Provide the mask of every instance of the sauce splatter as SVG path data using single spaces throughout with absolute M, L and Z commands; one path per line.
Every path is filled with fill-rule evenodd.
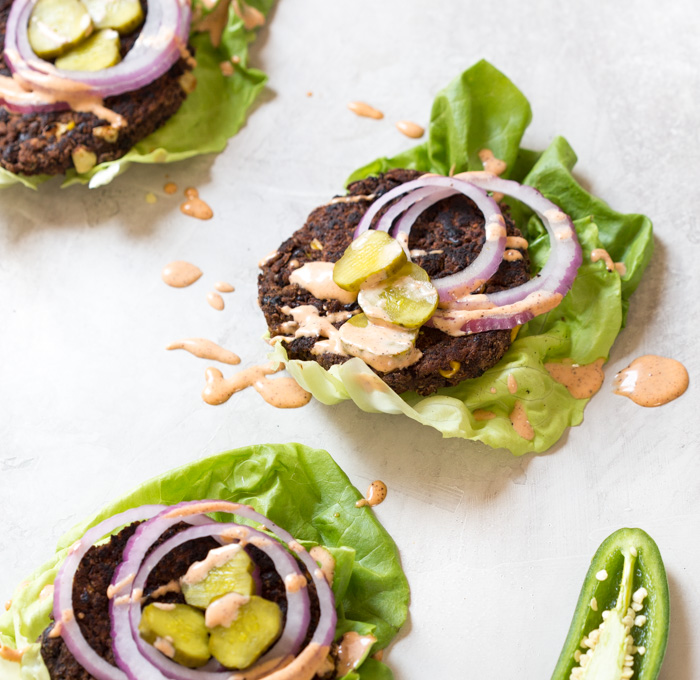
M 425 131 L 423 127 L 411 121 L 401 120 L 396 123 L 396 126 L 399 131 L 407 137 L 416 139 L 422 137 Z
M 344 634 L 338 647 L 338 656 L 337 677 L 343 677 L 353 670 L 365 656 L 368 650 L 376 641 L 376 637 L 372 635 L 366 635 L 362 636 L 353 630 Z
M 621 277 L 626 273 L 626 265 L 622 262 L 615 263 L 612 258 L 606 250 L 601 248 L 592 249 L 590 258 L 593 263 L 603 260 L 608 271 L 616 271 Z
M 200 278 L 203 272 L 195 265 L 185 261 L 174 261 L 165 266 L 161 273 L 161 277 L 164 282 L 171 287 L 182 288 L 190 286 Z
M 167 182 L 164 186 L 163 190 L 166 194 L 171 195 L 175 194 L 176 193 L 178 189 L 177 185 L 173 182 Z
M 226 282 L 221 281 L 216 283 L 214 287 L 218 291 L 222 293 L 230 293 L 235 291 L 235 287 L 231 284 Z
M 218 405 L 224 403 L 234 394 L 248 387 L 254 387 L 266 402 L 278 408 L 298 408 L 307 404 L 311 398 L 311 394 L 305 391 L 291 378 L 268 379 L 267 376 L 278 372 L 285 366 L 281 363 L 273 362 L 263 365 L 257 365 L 241 371 L 226 380 L 218 369 L 211 367 L 207 369 L 205 375 L 207 384 L 201 396 L 207 404 Z
M 216 361 L 231 365 L 237 365 L 241 361 L 240 357 L 233 352 L 223 348 L 217 344 L 209 340 L 201 338 L 192 338 L 172 343 L 165 348 L 169 350 L 183 349 L 199 358 Z
M 667 403 L 681 396 L 686 390 L 689 384 L 689 377 L 686 368 L 679 362 L 673 359 L 652 355 L 645 355 L 636 359 L 626 368 L 621 371 L 615 376 L 613 384 L 613 392 L 622 396 L 626 396 L 639 405 L 646 407 L 656 407 Z
M 474 419 L 477 421 L 487 421 L 492 419 L 496 417 L 496 414 L 492 412 L 487 410 L 478 409 L 473 412 Z
M 507 249 L 504 251 L 503 260 L 510 262 L 521 260 L 523 259 L 523 255 L 519 250 L 513 249 Z
M 527 414 L 521 401 L 517 400 L 515 403 L 513 410 L 510 415 L 510 419 L 514 429 L 518 435 L 531 442 L 534 438 L 534 430 L 528 419 Z
M 498 175 L 502 174 L 507 168 L 507 163 L 500 159 L 496 158 L 491 150 L 486 148 L 479 151 L 478 155 L 483 165 L 485 171 Z
M 514 394 L 517 392 L 518 386 L 517 382 L 514 376 L 509 372 L 507 379 L 507 384 L 508 390 L 510 394 Z
M 601 358 L 585 366 L 569 362 L 546 363 L 545 368 L 555 381 L 565 386 L 571 395 L 577 399 L 589 398 L 598 392 L 604 381 L 604 373 L 602 367 L 605 359 Z
M 252 30 L 265 24 L 265 15 L 256 8 L 249 5 L 242 0 L 233 0 L 233 6 L 235 14 L 242 19 L 244 26 L 247 30 Z
M 370 506 L 373 507 L 383 502 L 387 495 L 387 487 L 381 480 L 376 480 L 371 483 L 368 489 L 366 497 L 356 502 L 356 507 Z
M 316 562 L 320 564 L 320 568 L 327 583 L 332 586 L 334 579 L 336 563 L 335 559 L 328 550 L 321 546 L 315 546 L 310 549 L 309 554 Z
M 5 645 L 0 643 L 0 658 L 4 659 L 11 662 L 20 663 L 23 656 L 26 650 L 17 650 Z
M 190 187 L 185 190 L 185 195 L 187 199 L 180 207 L 182 213 L 200 220 L 210 220 L 213 216 L 213 211 L 209 205 L 199 198 L 198 190 Z
M 218 311 L 222 311 L 224 309 L 225 305 L 224 301 L 221 295 L 215 292 L 207 292 L 207 300 L 210 306 Z
M 221 72 L 225 77 L 229 77 L 233 75 L 234 71 L 234 66 L 230 61 L 226 60 L 219 63 L 219 67 Z
M 367 117 L 379 120 L 384 117 L 384 113 L 364 102 L 357 101 L 353 101 L 348 104 L 348 109 L 357 115 L 363 117 Z

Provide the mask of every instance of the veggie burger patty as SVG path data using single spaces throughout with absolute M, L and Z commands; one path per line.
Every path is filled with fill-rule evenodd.
M 267 322 L 271 336 L 286 336 L 284 324 L 293 320 L 281 308 L 314 305 L 322 315 L 359 309 L 356 302 L 345 305 L 337 300 L 321 300 L 289 280 L 291 273 L 306 263 L 316 261 L 337 262 L 353 240 L 354 230 L 373 201 L 395 187 L 420 176 L 421 172 L 400 169 L 352 183 L 346 197 L 339 197 L 313 211 L 302 228 L 296 231 L 261 267 L 259 278 L 259 303 Z M 387 373 L 374 370 L 397 393 L 412 390 L 427 396 L 442 387 L 455 385 L 465 379 L 478 377 L 500 360 L 510 346 L 511 330 L 498 330 L 453 337 L 431 327 L 422 327 L 415 345 L 422 353 L 422 358 L 413 365 Z M 472 201 L 461 195 L 443 200 L 422 213 L 411 230 L 409 244 L 413 260 L 431 276 L 439 278 L 462 270 L 476 258 L 484 241 L 484 218 Z M 490 279 L 482 292 L 489 293 L 521 285 L 529 279 L 529 261 L 527 250 L 520 250 L 523 259 L 502 262 L 495 276 Z M 285 343 L 289 359 L 317 361 L 324 369 L 346 361 L 352 357 L 332 353 L 312 354 L 315 343 L 325 338 L 300 337 Z M 507 215 L 505 219 L 508 236 L 522 236 Z
M 139 523 L 134 523 L 123 529 L 104 544 L 93 546 L 81 561 L 73 585 L 74 610 L 81 630 L 89 644 L 99 655 L 111 664 L 115 665 L 109 609 L 108 589 L 128 541 L 134 533 Z M 144 607 L 153 602 L 184 604 L 186 600 L 180 591 L 173 592 L 168 585 L 184 576 L 191 564 L 205 559 L 209 551 L 221 546 L 212 538 L 200 538 L 187 542 L 176 548 L 160 561 L 148 579 L 144 595 Z M 93 676 L 81 666 L 71 653 L 61 636 L 51 636 L 55 624 L 51 624 L 41 635 L 41 654 L 52 680 L 90 680 Z M 275 569 L 272 560 L 261 550 L 251 544 L 245 548 L 256 565 L 261 586 L 260 596 L 276 603 L 285 617 L 287 605 L 284 582 Z M 311 619 L 304 644 L 308 643 L 319 620 L 320 612 L 316 590 L 308 571 L 304 569 L 307 577 Z M 154 549 L 190 525 L 182 523 L 167 530 L 154 545 Z
M 179 108 L 187 96 L 179 79 L 191 68 L 181 58 L 162 76 L 143 88 L 105 99 L 105 106 L 127 119 L 127 125 L 118 131 L 116 138 L 103 136 L 104 129 L 109 124 L 92 113 L 83 113 L 70 110 L 42 113 L 12 114 L 0 105 L 0 166 L 8 171 L 25 175 L 48 174 L 61 174 L 74 166 L 72 156 L 73 152 L 81 148 L 97 155 L 97 164 L 119 158 L 141 140 L 162 126 Z M 0 0 L 0 75 L 11 76 L 2 54 L 5 43 L 5 31 L 12 0 Z M 141 27 L 121 38 L 121 51 L 122 57 L 130 50 L 141 31 Z M 147 0 L 140 0 L 145 13 L 147 9 Z

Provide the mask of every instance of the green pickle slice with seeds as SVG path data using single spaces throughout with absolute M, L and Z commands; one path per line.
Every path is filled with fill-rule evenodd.
M 282 627 L 282 615 L 279 606 L 275 603 L 257 596 L 252 596 L 249 602 L 241 606 L 236 617 L 229 627 L 217 626 L 212 629 L 209 644 L 209 651 L 220 663 L 229 668 L 242 669 L 252 665 L 278 636 Z
M 358 298 L 358 303 L 368 317 L 389 322 L 410 329 L 419 327 L 428 321 L 437 308 L 439 296 L 426 271 L 414 263 L 408 262 L 392 277 L 382 281 L 361 286 Z
M 142 22 L 144 17 L 142 8 L 139 0 L 82 0 L 88 11 L 96 28 L 101 29 L 113 29 L 122 34 L 128 34 L 137 28 Z
M 97 32 L 56 60 L 55 66 L 62 69 L 80 71 L 98 71 L 113 66 L 121 61 L 119 35 L 115 30 L 108 29 Z
M 139 626 L 139 633 L 142 638 L 181 665 L 192 668 L 200 667 L 206 664 L 211 656 L 209 649 L 209 633 L 206 627 L 204 613 L 187 605 L 181 604 L 160 606 L 156 604 L 151 604 L 144 608 Z
M 206 609 L 212 601 L 230 592 L 235 592 L 245 596 L 250 596 L 254 594 L 255 588 L 252 572 L 254 568 L 253 562 L 245 551 L 241 549 L 229 560 L 221 566 L 212 568 L 202 580 L 195 583 L 187 583 L 186 579 L 181 580 L 182 591 L 186 601 L 190 605 Z
M 93 29 L 93 25 L 89 14 L 84 5 L 78 0 L 38 0 L 35 5 L 30 16 L 28 28 L 28 38 L 30 46 L 37 56 L 44 59 L 52 59 L 66 52 L 89 36 Z
M 342 256 L 335 264 L 333 271 L 333 280 L 339 287 L 349 291 L 358 291 L 362 283 L 371 277 L 379 276 L 385 278 L 392 276 L 407 262 L 407 256 L 401 244 L 387 233 L 374 230 L 368 230 L 362 234 L 350 244 Z

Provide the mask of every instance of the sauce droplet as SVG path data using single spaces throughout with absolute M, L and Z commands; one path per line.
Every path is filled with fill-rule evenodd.
M 518 386 L 517 382 L 514 376 L 509 372 L 507 379 L 507 386 L 510 394 L 514 394 L 517 392 Z
M 222 296 L 215 292 L 207 292 L 207 300 L 210 306 L 218 311 L 222 311 L 225 306 Z
M 514 429 L 518 435 L 529 441 L 534 440 L 534 430 L 528 419 L 527 414 L 521 401 L 517 400 L 515 403 L 513 410 L 510 415 L 510 419 Z
M 210 220 L 213 216 L 213 211 L 209 205 L 199 198 L 198 190 L 194 188 L 187 188 L 185 191 L 186 201 L 182 203 L 180 209 L 183 214 L 202 220 Z
M 496 414 L 492 412 L 487 410 L 478 409 L 473 412 L 474 419 L 477 421 L 487 421 L 492 419 L 496 417 Z
M 182 288 L 190 286 L 202 276 L 202 271 L 197 266 L 185 261 L 172 261 L 162 270 L 161 277 L 164 282 L 171 287 Z
M 481 160 L 485 171 L 498 175 L 502 174 L 507 168 L 507 163 L 500 159 L 496 158 L 491 150 L 486 148 L 479 151 L 478 155 L 480 160 Z
M 233 0 L 233 6 L 235 14 L 243 21 L 244 27 L 248 30 L 252 30 L 265 24 L 265 15 L 256 8 L 249 5 L 242 0 Z
M 422 137 L 425 131 L 423 127 L 411 121 L 401 120 L 396 123 L 396 126 L 399 131 L 407 137 L 416 139 Z
M 366 635 L 362 636 L 353 630 L 344 634 L 338 647 L 338 658 L 337 677 L 343 677 L 352 671 L 366 655 L 367 651 L 376 641 L 376 637 L 372 635 Z
M 191 338 L 169 344 L 165 349 L 170 350 L 183 349 L 199 358 L 216 361 L 232 365 L 236 365 L 240 363 L 240 357 L 233 352 L 225 349 L 213 342 L 209 340 L 201 338 Z
M 177 191 L 177 185 L 173 182 L 167 182 L 164 186 L 164 192 L 169 195 L 174 195 Z
M 218 405 L 224 403 L 234 394 L 248 387 L 254 387 L 266 402 L 278 408 L 298 408 L 307 404 L 310 400 L 312 395 L 304 390 L 292 378 L 284 378 L 271 380 L 266 377 L 285 368 L 283 364 L 274 362 L 263 365 L 257 365 L 241 371 L 226 380 L 218 369 L 211 367 L 206 370 L 205 376 L 207 384 L 201 396 L 207 404 Z
M 231 284 L 226 282 L 220 281 L 215 284 L 215 289 L 222 293 L 230 293 L 235 291 L 235 287 Z
M 384 501 L 387 495 L 387 487 L 381 480 L 376 480 L 371 483 L 368 489 L 366 498 L 356 502 L 356 507 L 370 506 L 373 507 Z
M 652 355 L 645 355 L 636 359 L 626 368 L 621 371 L 615 376 L 613 384 L 613 392 L 622 396 L 626 396 L 639 405 L 646 407 L 653 407 L 665 404 L 681 396 L 686 390 L 689 384 L 689 377 L 686 368 L 679 362 L 673 359 Z
M 156 195 L 152 192 L 148 192 L 145 196 L 145 199 L 147 203 L 151 204 L 155 204 L 158 200 Z
M 384 114 L 379 110 L 364 102 L 357 101 L 353 101 L 348 104 L 348 109 L 357 115 L 363 117 L 367 117 L 379 120 L 383 118 Z
M 605 360 L 601 358 L 589 364 L 581 365 L 568 362 L 546 363 L 545 368 L 555 381 L 565 386 L 571 395 L 578 400 L 592 397 L 602 386 L 604 379 L 603 364 Z

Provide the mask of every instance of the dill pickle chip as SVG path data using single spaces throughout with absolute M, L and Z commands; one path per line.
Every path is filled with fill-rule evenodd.
M 140 0 L 82 0 L 88 11 L 96 28 L 101 29 L 113 29 L 122 34 L 128 34 L 142 24 L 144 16 Z
M 209 633 L 206 627 L 204 613 L 185 604 L 161 605 L 153 603 L 144 608 L 139 626 L 140 637 L 179 664 L 193 668 L 205 665 L 211 657 L 209 650 Z
M 206 609 L 212 601 L 230 592 L 234 592 L 247 596 L 253 595 L 255 588 L 251 572 L 255 566 L 245 550 L 241 549 L 229 560 L 219 567 L 212 568 L 203 580 L 189 584 L 185 579 L 181 580 L 182 591 L 186 601 L 190 605 Z
M 358 295 L 358 303 L 368 317 L 389 322 L 410 329 L 419 327 L 428 321 L 438 306 L 438 292 L 432 284 L 426 271 L 414 263 L 407 262 L 394 276 L 377 283 L 363 284 Z
M 93 26 L 90 16 L 85 7 L 79 0 L 37 0 L 30 16 L 28 28 L 28 38 L 30 46 L 37 56 L 44 59 L 52 59 L 64 53 L 85 39 L 93 31 Z
M 236 617 L 228 627 L 217 626 L 212 629 L 209 644 L 210 652 L 220 663 L 229 668 L 244 669 L 253 664 L 278 636 L 282 627 L 282 615 L 279 606 L 275 603 L 257 596 L 252 596 L 249 602 L 241 606 Z
M 366 314 L 359 314 L 352 317 L 340 327 L 339 331 L 341 343 L 345 351 L 352 356 L 357 356 L 366 360 L 370 357 L 395 358 L 405 356 L 414 349 L 418 331 L 402 328 L 398 326 L 384 323 L 373 324 Z M 371 360 L 367 362 L 372 364 Z
M 56 60 L 55 65 L 62 69 L 80 71 L 98 71 L 115 65 L 121 60 L 119 35 L 115 30 L 108 29 L 97 32 Z
M 407 256 L 400 243 L 385 232 L 369 230 L 362 234 L 350 244 L 343 255 L 335 264 L 333 271 L 333 280 L 339 287 L 349 291 L 357 291 L 366 279 L 380 275 L 385 278 L 394 275 L 407 261 Z

